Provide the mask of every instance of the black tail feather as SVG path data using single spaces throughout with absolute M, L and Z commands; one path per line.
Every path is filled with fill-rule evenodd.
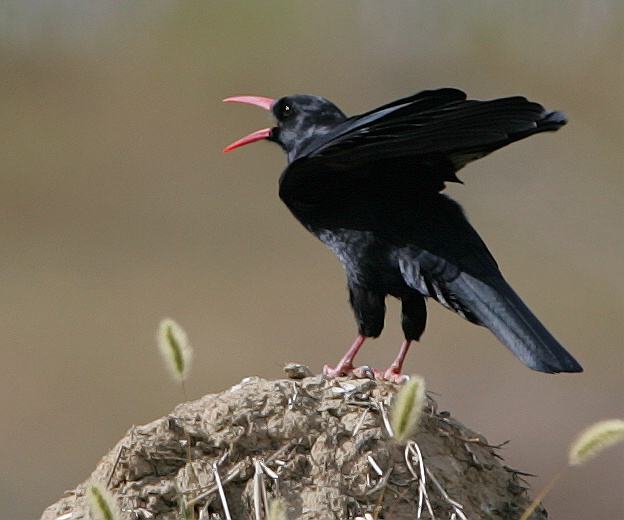
M 483 325 L 490 329 L 524 364 L 535 370 L 548 373 L 571 372 L 582 372 L 582 367 L 560 344 L 546 329 L 503 278 L 493 278 L 489 284 L 462 272 L 456 279 L 447 285 L 461 303 L 471 311 Z

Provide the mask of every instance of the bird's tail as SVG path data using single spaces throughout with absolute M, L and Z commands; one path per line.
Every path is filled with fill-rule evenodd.
M 464 272 L 447 285 L 459 302 L 471 312 L 481 324 L 489 329 L 526 365 L 535 370 L 548 373 L 571 372 L 582 372 L 582 367 L 560 344 L 546 329 L 503 278 L 496 277 L 486 283 Z

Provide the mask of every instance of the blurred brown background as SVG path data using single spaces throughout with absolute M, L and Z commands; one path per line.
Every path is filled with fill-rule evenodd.
M 558 133 L 536 136 L 470 165 L 460 173 L 466 184 L 447 190 L 462 203 L 515 289 L 585 368 L 584 374 L 548 376 L 525 369 L 489 332 L 465 322 L 432 302 L 427 333 L 408 358 L 406 373 L 423 373 L 439 404 L 495 443 L 511 440 L 502 453 L 508 465 L 539 475 L 529 481 L 538 489 L 563 465 L 568 444 L 578 431 L 595 420 L 623 415 L 623 73 L 622 4 L 619 0 L 516 2 L 221 2 L 105 1 L 44 2 L 4 0 L 0 5 L 0 342 L 1 398 L 0 519 L 36 519 L 45 507 L 87 477 L 97 461 L 131 425 L 144 423 L 169 412 L 182 397 L 163 370 L 153 339 L 159 319 L 172 315 L 186 329 L 196 349 L 195 366 L 186 390 L 189 398 L 223 390 L 246 376 L 282 377 L 281 363 L 298 360 L 318 371 L 324 363 L 335 363 L 357 333 L 347 302 L 344 276 L 336 259 L 292 218 L 277 196 L 277 179 L 286 162 L 277 146 L 261 143 L 221 156 L 223 146 L 271 121 L 259 108 L 221 104 L 226 95 L 253 94 L 274 97 L 299 92 L 323 95 L 351 115 L 424 88 L 455 85 L 478 99 L 520 94 L 567 113 L 571 123 Z M 545 501 L 552 519 L 623 518 L 624 449 L 620 446 L 587 465 L 569 472 Z M 358 362 L 384 367 L 392 360 L 401 339 L 396 302 L 391 302 L 385 335 L 364 347 Z

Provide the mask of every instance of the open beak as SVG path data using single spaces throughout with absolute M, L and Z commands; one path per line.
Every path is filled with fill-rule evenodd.
M 271 127 L 267 127 L 256 131 L 228 145 L 222 152 L 226 153 L 240 146 L 264 139 L 269 138 L 271 131 Z M 222 100 L 225 102 L 238 102 L 258 106 L 266 110 L 271 110 L 275 100 L 270 98 L 255 96 L 235 96 Z

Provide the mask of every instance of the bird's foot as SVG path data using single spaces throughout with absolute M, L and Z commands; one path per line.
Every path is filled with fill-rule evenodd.
M 326 364 L 323 368 L 323 376 L 327 379 L 331 379 L 342 376 L 350 376 L 362 379 L 374 379 L 392 382 L 397 384 L 401 384 L 408 380 L 409 376 L 403 374 L 391 367 L 384 371 L 374 369 L 368 366 L 353 367 L 351 364 L 341 365 L 334 368 Z
M 368 366 L 353 367 L 353 365 L 348 363 L 349 364 L 340 364 L 335 368 L 328 365 L 323 366 L 323 376 L 327 379 L 331 379 L 342 376 L 350 376 L 363 379 L 367 378 L 371 379 L 375 378 L 375 370 Z
M 348 376 L 353 374 L 354 367 L 350 364 L 340 364 L 336 367 L 332 367 L 328 365 L 324 366 L 322 371 L 323 377 L 327 379 L 331 379 L 342 376 Z
M 374 378 L 377 379 L 387 381 L 398 384 L 402 384 L 409 380 L 409 376 L 404 374 L 392 367 L 390 367 L 385 371 L 373 370 Z

